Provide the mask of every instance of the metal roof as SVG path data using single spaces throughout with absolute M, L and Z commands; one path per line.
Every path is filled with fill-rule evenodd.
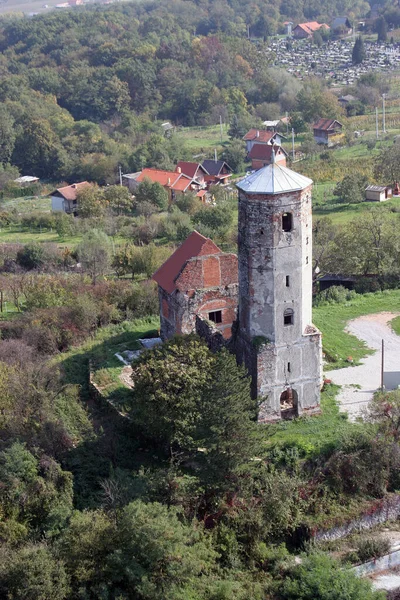
M 285 167 L 273 161 L 271 164 L 260 169 L 252 173 L 236 184 L 239 189 L 247 193 L 262 194 L 276 194 L 301 190 L 311 185 L 314 181 Z
M 365 191 L 369 191 L 384 192 L 389 187 L 390 189 L 390 186 L 371 185 L 370 185 L 365 188 Z

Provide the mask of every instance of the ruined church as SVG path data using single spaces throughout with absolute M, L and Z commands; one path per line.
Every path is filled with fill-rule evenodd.
M 158 283 L 162 340 L 177 334 L 186 334 L 196 331 L 207 339 L 211 347 L 226 346 L 236 354 L 238 362 L 245 364 L 252 381 L 252 393 L 259 401 L 259 420 L 265 422 L 319 412 L 322 377 L 322 353 L 321 334 L 312 323 L 312 221 L 311 202 L 312 180 L 299 174 L 272 160 L 272 163 L 249 175 L 237 183 L 239 198 L 238 243 L 238 255 L 223 252 L 209 239 L 194 231 L 152 277 Z

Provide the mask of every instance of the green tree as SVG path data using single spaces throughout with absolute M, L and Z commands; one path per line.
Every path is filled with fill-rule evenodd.
M 62 170 L 65 160 L 65 154 L 59 140 L 51 127 L 49 121 L 43 118 L 29 118 L 24 119 L 19 125 L 18 131 L 12 156 L 12 163 L 17 166 L 20 170 L 39 177 L 47 177 L 56 176 Z
M 243 141 L 236 139 L 234 139 L 225 149 L 223 153 L 222 158 L 230 165 L 234 172 L 238 173 L 244 170 L 244 164 L 246 157 L 246 151 L 245 146 Z
M 334 194 L 339 197 L 342 202 L 350 204 L 351 203 L 359 203 L 365 200 L 365 192 L 366 180 L 364 176 L 357 173 L 352 173 L 343 177 L 342 181 L 337 184 L 334 190 Z
M 352 61 L 354 65 L 360 64 L 364 61 L 366 57 L 366 53 L 364 44 L 363 40 L 361 36 L 359 36 L 356 40 L 356 41 L 353 48 L 352 55 Z
M 302 563 L 295 568 L 289 576 L 280 586 L 279 595 L 283 600 L 384 600 L 385 592 L 372 591 L 372 585 L 370 581 L 360 578 L 354 573 L 348 570 L 340 569 L 337 562 L 328 556 L 315 554 L 305 558 Z
M 145 178 L 139 185 L 136 191 L 135 195 L 137 203 L 148 202 L 158 207 L 161 210 L 165 210 L 168 206 L 168 194 L 164 187 L 157 182 L 153 182 L 149 179 Z
M 105 201 L 103 190 L 96 185 L 90 185 L 82 188 L 77 191 L 77 211 L 79 216 L 83 218 L 98 218 L 104 215 L 106 207 L 106 199 Z
M 194 215 L 193 220 L 196 223 L 217 232 L 221 232 L 227 229 L 231 225 L 233 217 L 232 212 L 226 204 L 214 206 L 205 206 Z
M 98 276 L 105 274 L 110 265 L 111 259 L 111 246 L 108 236 L 102 231 L 96 229 L 92 229 L 83 238 L 77 249 L 79 260 L 86 272 L 88 272 L 92 278 L 93 285 L 95 285 Z
M 127 187 L 116 185 L 112 185 L 114 186 L 109 186 L 104 189 L 104 197 L 109 206 L 115 213 L 119 215 L 124 214 L 131 214 L 133 207 L 133 202 L 132 195 Z
M 39 545 L 30 545 L 17 549 L 8 549 L 4 547 L 0 553 L 0 596 L 6 600 L 53 600 L 57 598 L 61 600 L 71 597 L 68 579 L 63 564 L 59 559 L 54 557 L 48 547 L 44 544 Z
M 9 163 L 14 149 L 16 136 L 14 121 L 9 112 L 2 106 L 0 109 L 0 162 L 4 165 Z
M 32 243 L 25 245 L 22 249 L 18 251 L 16 260 L 19 265 L 24 268 L 30 270 L 34 269 L 38 269 L 43 266 L 45 259 L 45 254 L 44 249 L 42 245 L 38 243 Z
M 377 38 L 378 42 L 386 42 L 387 40 L 387 26 L 386 19 L 382 16 L 377 18 L 374 25 L 374 28 L 378 36 Z
M 374 172 L 375 178 L 379 181 L 390 183 L 400 182 L 400 142 L 395 142 L 388 153 L 387 148 L 381 150 L 379 154 L 374 161 Z
M 150 351 L 142 354 L 138 361 L 134 363 L 132 377 L 135 383 L 130 409 L 132 417 L 145 435 L 157 442 L 162 443 L 168 448 L 171 459 L 175 459 L 175 451 L 193 448 L 195 431 L 199 417 L 199 399 L 205 386 L 210 380 L 210 370 L 216 358 L 209 350 L 206 344 L 194 335 L 186 337 L 177 337 Z
M 332 118 L 339 118 L 344 114 L 336 96 L 330 91 L 326 89 L 323 83 L 319 80 L 314 79 L 308 82 L 297 95 L 297 109 L 301 114 L 304 120 L 309 123 L 313 122 L 317 117 Z

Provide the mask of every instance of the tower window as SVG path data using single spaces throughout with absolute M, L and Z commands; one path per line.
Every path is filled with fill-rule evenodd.
M 223 323 L 222 322 L 222 311 L 220 310 L 216 311 L 213 311 L 208 313 L 208 319 L 213 322 L 217 324 Z
M 309 238 L 307 235 L 306 240 L 306 245 L 310 244 L 309 243 Z
M 285 309 L 284 314 L 284 325 L 286 326 L 293 325 L 294 321 L 294 313 L 293 309 Z
M 287 372 L 290 373 L 291 371 L 291 364 L 289 361 L 287 364 Z
M 283 213 L 282 218 L 282 230 L 286 232 L 290 232 L 292 230 L 293 226 L 293 217 L 292 213 Z
M 289 287 L 290 285 L 290 277 L 288 276 L 286 276 L 286 287 Z
M 309 260 L 307 255 L 306 258 L 306 264 L 308 264 Z

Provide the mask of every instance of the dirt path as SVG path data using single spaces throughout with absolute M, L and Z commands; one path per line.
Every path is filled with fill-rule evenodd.
M 400 313 L 394 313 L 382 312 L 382 313 L 363 316 L 349 322 L 346 330 L 365 342 L 369 348 L 375 350 L 374 354 L 366 357 L 361 365 L 355 367 L 351 366 L 329 372 L 329 377 L 334 383 L 343 386 L 338 396 L 342 412 L 348 412 L 349 418 L 353 420 L 363 414 L 375 391 L 379 388 L 381 381 L 381 348 L 382 338 L 385 342 L 385 389 L 395 389 L 400 383 L 400 337 L 393 332 L 388 323 Z

